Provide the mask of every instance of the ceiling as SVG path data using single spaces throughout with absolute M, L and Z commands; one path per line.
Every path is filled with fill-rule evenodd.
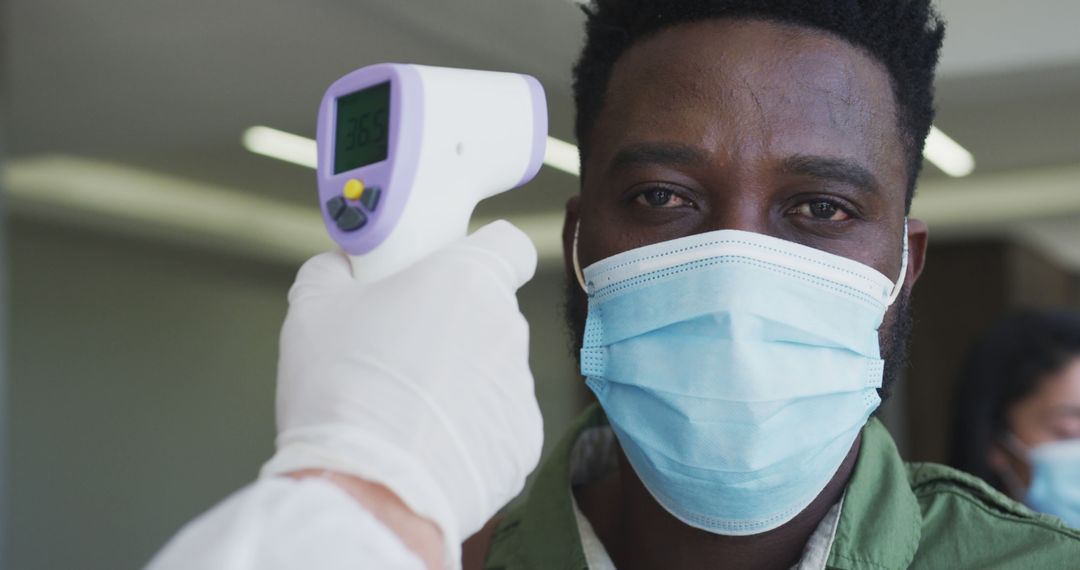
M 310 170 L 247 153 L 239 144 L 242 130 L 257 123 L 313 137 L 315 113 L 324 88 L 341 74 L 373 62 L 395 61 L 519 71 L 537 76 L 548 91 L 552 135 L 572 141 L 569 71 L 581 42 L 582 14 L 569 0 L 309 0 L 94 0 L 7 0 L 7 146 L 12 164 L 54 153 L 101 160 L 314 209 L 314 176 Z M 1003 0 L 939 0 L 937 4 L 949 24 L 938 86 L 939 126 L 976 155 L 976 179 L 1017 170 L 1080 164 L 1080 1 L 1046 0 L 1021 3 Z M 578 182 L 568 175 L 546 169 L 527 189 L 493 199 L 483 209 L 491 215 L 509 212 L 556 213 Z M 950 184 L 944 175 L 927 166 L 926 182 L 938 186 Z
M 96 0 L 92 3 L 55 0 L 10 0 L 10 154 L 17 158 L 51 151 L 102 158 L 280 198 L 314 203 L 314 176 L 309 170 L 252 155 L 240 147 L 240 135 L 249 126 L 262 124 L 313 137 L 315 114 L 324 89 L 337 77 L 357 67 L 386 60 L 519 71 L 537 76 L 549 91 L 552 135 L 570 138 L 569 66 L 579 45 L 580 18 L 578 9 L 563 1 L 500 0 L 376 2 L 349 0 L 290 1 L 282 0 Z

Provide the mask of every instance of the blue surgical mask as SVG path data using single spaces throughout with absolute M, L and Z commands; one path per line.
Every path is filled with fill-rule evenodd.
M 1080 528 L 1080 439 L 1074 439 L 1045 443 L 1029 448 L 1015 436 L 1009 433 L 1006 443 L 1018 455 L 1027 460 L 1031 468 L 1031 481 L 1024 496 L 1024 502 L 1034 510 L 1059 517 L 1068 525 L 1075 528 Z
M 588 316 L 581 355 L 581 371 L 599 400 L 632 467 L 657 502 L 685 524 L 717 534 L 746 535 L 769 531 L 792 519 L 817 497 L 841 465 L 868 417 L 880 403 L 877 388 L 881 386 L 884 361 L 880 358 L 878 332 L 886 311 L 900 291 L 907 262 L 906 237 L 900 283 L 859 262 L 787 241 L 750 232 L 723 230 L 673 240 L 628 251 L 588 266 L 580 278 L 588 295 Z

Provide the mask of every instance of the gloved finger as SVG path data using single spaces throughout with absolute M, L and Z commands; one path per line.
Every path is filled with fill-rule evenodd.
M 459 245 L 479 249 L 489 253 L 496 259 L 508 283 L 515 291 L 534 276 L 537 264 L 538 256 L 535 246 L 525 233 L 506 220 L 497 220 L 480 228 L 459 242 Z
M 288 294 L 288 300 L 290 304 L 309 296 L 315 296 L 336 290 L 353 282 L 352 270 L 349 258 L 342 251 L 332 251 L 319 254 L 306 261 L 297 273 L 297 277 Z

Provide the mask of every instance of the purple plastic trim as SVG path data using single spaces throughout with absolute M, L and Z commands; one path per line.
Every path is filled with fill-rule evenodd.
M 532 155 L 528 166 L 523 176 L 516 186 L 520 186 L 531 180 L 538 172 L 542 164 L 547 144 L 548 118 L 546 99 L 543 87 L 535 77 L 525 75 L 524 78 L 528 84 L 531 96 L 533 113 L 533 132 L 534 138 Z
M 334 82 L 325 93 L 320 106 L 317 130 L 319 207 L 329 234 L 348 254 L 357 255 L 369 252 L 381 243 L 394 228 L 408 200 L 419 161 L 419 145 L 405 145 L 403 141 L 419 141 L 423 122 L 423 87 L 417 71 L 409 65 L 387 63 L 369 66 L 352 72 Z M 382 161 L 337 174 L 333 174 L 333 157 L 336 122 L 336 102 L 339 97 L 385 82 L 390 82 L 390 103 L 391 107 L 387 158 Z M 325 201 L 340 194 L 343 184 L 350 178 L 360 179 L 368 186 L 381 186 L 382 194 L 375 212 L 366 212 L 369 222 L 362 228 L 352 232 L 342 232 L 324 208 Z

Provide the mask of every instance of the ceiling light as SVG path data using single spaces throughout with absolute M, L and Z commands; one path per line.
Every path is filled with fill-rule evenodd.
M 8 160 L 0 178 L 0 186 L 4 186 L 6 207 L 25 218 L 130 235 L 201 247 L 277 262 L 297 265 L 314 254 L 334 248 L 314 200 L 307 205 L 277 200 L 247 189 L 211 185 L 140 168 L 63 155 L 43 155 L 39 157 Z M 505 217 L 528 235 L 536 246 L 542 263 L 562 262 L 561 228 L 564 216 L 560 209 L 536 213 L 511 213 Z M 477 217 L 470 225 L 470 232 L 493 221 L 495 217 Z
M 935 126 L 931 126 L 931 130 L 926 138 L 923 153 L 924 158 L 948 175 L 954 177 L 964 177 L 972 173 L 975 167 L 975 162 L 972 154 Z
M 544 163 L 551 167 L 575 176 L 579 176 L 579 159 L 578 148 L 574 145 L 565 141 L 549 136 L 547 140 L 547 146 L 544 159 Z
M 265 126 L 254 126 L 244 131 L 242 138 L 242 144 L 248 151 L 314 169 L 317 167 L 317 156 L 316 141 L 308 138 Z

